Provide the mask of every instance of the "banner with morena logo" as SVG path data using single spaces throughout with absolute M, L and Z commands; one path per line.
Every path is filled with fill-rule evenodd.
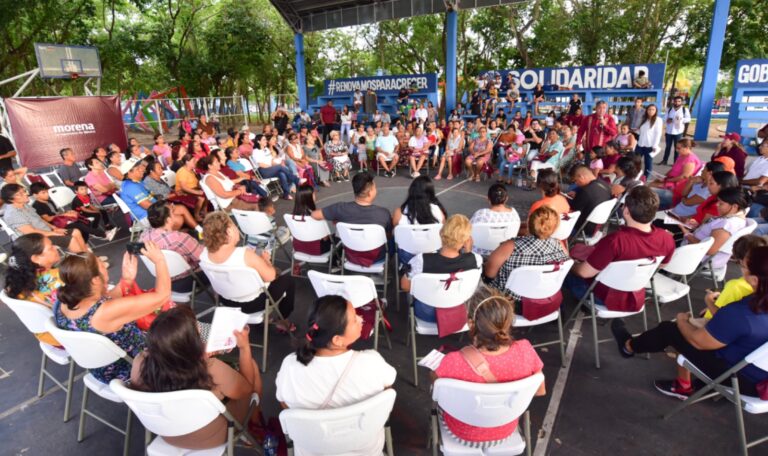
M 95 148 L 114 143 L 123 151 L 128 145 L 118 96 L 85 96 L 79 97 L 26 98 L 9 98 L 4 100 L 7 110 L 18 158 L 21 164 L 31 169 L 35 169 L 59 165 L 62 161 L 59 152 L 63 148 L 70 148 L 74 151 L 77 161 L 82 161 L 89 157 Z

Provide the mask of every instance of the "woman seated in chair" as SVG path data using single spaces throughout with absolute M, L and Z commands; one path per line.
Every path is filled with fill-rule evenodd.
M 490 255 L 484 266 L 484 274 L 490 286 L 501 291 L 505 291 L 507 279 L 514 269 L 523 266 L 541 265 L 564 262 L 569 258 L 560 241 L 551 237 L 559 225 L 560 221 L 560 214 L 550 206 L 544 205 L 534 210 L 529 216 L 527 224 L 529 234 L 512 239 L 502 243 Z
M 19 237 L 12 244 L 11 256 L 7 260 L 8 266 L 5 276 L 5 290 L 9 297 L 34 302 L 52 309 L 57 297 L 57 292 L 63 283 L 60 278 L 59 269 L 54 267 L 61 259 L 59 251 L 50 239 L 38 233 L 31 233 Z M 59 346 L 59 344 L 48 332 L 35 334 L 37 340 L 50 345 Z
M 351 350 L 350 346 L 361 337 L 362 318 L 356 314 L 354 306 L 342 297 L 330 295 L 319 298 L 311 304 L 307 323 L 308 329 L 304 337 L 300 337 L 301 346 L 283 360 L 275 381 L 277 399 L 283 408 L 293 408 L 314 410 L 339 408 L 352 405 L 374 396 L 392 386 L 396 378 L 396 370 L 375 350 Z M 384 446 L 385 438 L 383 427 L 378 437 L 366 448 L 353 454 L 369 456 L 380 455 Z
M 678 313 L 675 320 L 662 322 L 657 327 L 634 337 L 629 333 L 620 319 L 614 319 L 611 327 L 622 357 L 629 358 L 638 353 L 651 353 L 662 352 L 669 346 L 687 359 L 711 379 L 718 377 L 741 361 L 749 354 L 768 341 L 768 247 L 763 246 L 752 249 L 741 263 L 741 274 L 756 292 L 719 310 L 704 327 L 693 325 L 690 313 Z M 695 386 L 691 381 L 691 372 L 678 365 L 675 380 L 654 380 L 654 387 L 663 394 L 683 400 L 695 393 Z M 741 394 L 749 396 L 759 396 L 757 385 L 768 380 L 768 373 L 754 365 L 748 365 L 736 373 Z M 726 385 L 731 386 L 730 379 L 726 379 Z
M 491 157 L 493 142 L 488 138 L 487 127 L 481 126 L 479 130 L 479 136 L 470 143 L 469 154 L 465 160 L 465 165 L 468 176 L 468 180 L 478 182 L 480 181 L 480 177 L 486 163 Z
M 246 186 L 238 185 L 243 179 L 238 179 L 234 181 L 230 179 L 221 172 L 221 164 L 217 155 L 211 155 L 202 159 L 198 164 L 199 168 L 206 173 L 202 178 L 202 182 L 206 185 L 215 196 L 220 210 L 223 210 L 228 212 L 234 209 L 250 211 L 258 211 L 258 196 L 249 194 Z
M 541 192 L 542 198 L 534 202 L 529 209 L 529 216 L 537 209 L 543 206 L 547 206 L 555 210 L 559 216 L 570 212 L 570 206 L 566 197 L 561 194 L 560 189 L 560 185 L 558 181 L 558 175 L 556 171 L 551 169 L 545 169 L 540 172 L 536 182 L 537 189 Z
M 433 374 L 433 378 L 448 378 L 477 383 L 487 383 L 491 380 L 500 383 L 520 380 L 541 372 L 543 368 L 543 363 L 527 339 L 514 340 L 511 335 L 515 314 L 512 303 L 504 296 L 494 289 L 481 285 L 467 303 L 469 334 L 471 344 L 461 350 L 447 354 Z M 517 430 L 517 420 L 498 427 L 477 427 L 462 422 L 446 413 L 441 411 L 439 418 L 451 434 L 464 444 L 476 448 L 488 448 L 500 444 Z M 489 375 L 485 378 L 474 371 L 465 356 L 480 356 L 488 368 Z M 546 394 L 545 385 L 543 381 L 535 395 L 542 396 Z M 474 355 L 463 355 L 467 350 Z
M 712 268 L 717 269 L 726 267 L 731 254 L 719 251 L 729 239 L 745 227 L 747 223 L 745 210 L 749 207 L 751 197 L 739 187 L 730 187 L 720 191 L 717 196 L 717 203 L 718 217 L 713 217 L 692 231 L 680 224 L 683 236 L 682 245 L 698 243 L 711 236 L 714 240 L 703 261 L 712 260 Z
M 65 257 L 60 266 L 60 277 L 63 283 L 58 292 L 58 299 L 53 309 L 56 326 L 65 330 L 97 333 L 105 336 L 134 358 L 145 349 L 145 336 L 134 321 L 166 305 L 171 297 L 171 282 L 165 258 L 160 250 L 152 242 L 147 242 L 141 252 L 155 265 L 156 273 L 154 290 L 138 295 L 126 295 L 134 287 L 138 263 L 138 257 L 126 252 L 123 257 L 122 277 L 118 285 L 111 290 L 107 289 L 109 277 L 104 263 L 91 253 Z M 100 381 L 106 383 L 116 378 L 127 381 L 130 377 L 131 365 L 126 361 L 121 359 L 105 367 L 88 370 Z
M 293 164 L 300 179 L 303 179 L 313 186 L 316 186 L 316 182 L 313 169 L 307 157 L 304 153 L 298 134 L 294 133 L 290 133 L 287 138 L 289 142 L 285 149 L 285 153 L 287 157 L 287 162 L 293 163 Z
M 402 277 L 400 283 L 402 291 L 409 292 L 411 285 L 411 280 L 416 274 L 425 273 L 450 274 L 475 269 L 482 268 L 482 257 L 476 253 L 472 253 L 471 225 L 466 217 L 460 214 L 455 214 L 448 218 L 443 225 L 440 231 L 442 246 L 438 252 L 434 253 L 418 254 L 409 261 L 407 274 Z M 414 315 L 421 320 L 432 323 L 436 323 L 435 308 L 414 299 Z
M 258 168 L 259 175 L 266 179 L 277 177 L 283 192 L 283 199 L 292 200 L 291 191 L 293 186 L 299 184 L 299 178 L 290 171 L 287 167 L 282 164 L 282 159 L 276 156 L 272 149 L 269 147 L 270 139 L 263 135 L 257 135 L 256 142 L 258 147 L 254 149 L 251 159 L 252 163 Z
M 260 181 L 254 178 L 254 172 L 250 172 L 236 171 L 229 166 L 225 149 L 214 149 L 211 155 L 217 158 L 219 163 L 219 170 L 220 174 L 231 180 L 235 184 L 245 187 L 247 193 L 258 196 L 260 198 L 267 198 L 269 195 L 265 187 L 261 185 Z M 239 167 L 244 166 L 238 162 Z
M 679 155 L 669 172 L 660 180 L 655 180 L 647 184 L 660 196 L 660 209 L 666 209 L 671 207 L 678 202 L 681 197 L 682 190 L 685 186 L 689 178 L 696 175 L 702 166 L 702 162 L 696 155 L 693 150 L 696 144 L 692 139 L 684 138 L 677 142 L 676 148 Z
M 203 242 L 206 248 L 203 252 L 200 259 L 200 266 L 205 272 L 207 263 L 214 265 L 247 268 L 253 269 L 261 278 L 264 283 L 269 283 L 268 290 L 270 296 L 276 301 L 282 299 L 278 306 L 282 318 L 274 318 L 277 328 L 283 332 L 296 329 L 288 319 L 294 308 L 294 282 L 290 275 L 281 275 L 278 269 L 271 264 L 271 253 L 267 249 L 259 254 L 254 250 L 248 247 L 239 246 L 241 238 L 239 229 L 226 212 L 217 211 L 206 215 L 203 226 L 204 233 Z M 249 302 L 238 302 L 229 300 L 222 296 L 220 300 L 222 305 L 240 308 L 242 312 L 250 314 L 266 310 L 267 295 L 263 293 Z
M 316 210 L 316 192 L 313 187 L 305 183 L 299 186 L 296 192 L 292 214 L 295 220 L 303 220 L 307 218 L 311 219 L 312 212 Z M 292 242 L 294 251 L 301 252 L 310 255 L 320 255 L 330 251 L 332 244 L 332 239 L 329 237 L 316 241 L 308 242 L 303 242 L 294 237 Z
M 512 222 L 518 219 L 518 215 L 515 210 L 507 205 L 508 198 L 508 194 L 505 186 L 497 183 L 489 187 L 487 196 L 490 207 L 478 209 L 472 216 L 470 221 L 473 225 L 479 223 L 507 223 Z M 484 256 L 489 255 L 491 251 L 474 247 L 474 252 Z
M 208 390 L 226 403 L 227 410 L 238 422 L 251 428 L 262 427 L 260 408 L 256 406 L 250 417 L 250 422 L 246 423 L 252 395 L 257 394 L 262 400 L 262 379 L 256 362 L 253 358 L 249 341 L 249 329 L 247 325 L 240 331 L 234 331 L 239 357 L 237 370 L 205 351 L 205 344 L 201 337 L 194 312 L 188 306 L 179 306 L 158 315 L 146 334 L 146 349 L 135 358 L 130 374 L 131 388 L 142 391 L 160 393 L 187 390 Z M 165 441 L 174 446 L 189 449 L 211 449 L 227 442 L 227 420 L 220 415 L 204 427 L 187 434 L 176 436 L 162 436 Z
M 110 152 L 107 156 L 108 167 L 107 168 L 107 172 L 112 179 L 117 182 L 122 181 L 124 177 L 124 174 L 122 169 L 123 159 L 123 155 L 119 150 L 115 150 Z
M 198 178 L 196 171 L 199 160 L 189 153 L 181 157 L 180 161 L 182 165 L 176 172 L 176 179 L 175 190 L 178 195 L 188 195 L 197 197 L 197 204 L 194 211 L 194 217 L 198 222 L 201 221 L 204 215 L 207 200 L 203 191 L 200 187 Z
M 447 212 L 436 196 L 435 191 L 434 184 L 428 176 L 420 176 L 413 180 L 409 188 L 407 198 L 400 207 L 394 210 L 392 219 L 393 227 L 400 224 L 407 225 L 422 225 L 443 223 L 447 215 Z M 413 256 L 412 254 L 403 250 L 399 250 L 398 255 L 401 264 L 407 264 Z
M 682 200 L 670 210 L 679 217 L 690 217 L 696 214 L 697 207 L 708 199 L 710 195 L 707 183 L 713 173 L 726 170 L 724 164 L 719 161 L 710 161 L 703 167 L 700 175 L 690 178 L 681 192 Z
M 546 139 L 542 145 L 540 154 L 530 163 L 530 175 L 532 183 L 536 181 L 538 170 L 549 168 L 559 170 L 564 147 L 557 131 L 553 129 L 547 133 Z
M 164 199 L 171 202 L 182 204 L 191 211 L 193 211 L 202 197 L 191 195 L 182 195 L 178 194 L 162 179 L 163 169 L 158 160 L 148 165 L 143 182 L 144 186 L 148 190 L 156 197 L 160 199 Z

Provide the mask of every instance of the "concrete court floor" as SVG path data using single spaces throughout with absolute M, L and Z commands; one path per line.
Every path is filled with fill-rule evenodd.
M 570 367 L 561 371 L 556 345 L 537 350 L 545 364 L 547 396 L 534 399 L 530 409 L 536 454 L 567 455 L 597 455 L 622 453 L 626 455 L 686 455 L 691 454 L 726 455 L 738 452 L 733 407 L 728 401 L 706 402 L 684 411 L 665 422 L 659 417 L 677 402 L 659 394 L 651 387 L 654 378 L 672 378 L 674 361 L 666 354 L 628 360 L 619 357 L 612 343 L 601 344 L 602 369 L 594 368 L 590 321 L 586 320 L 580 331 L 573 331 L 573 323 L 567 327 L 565 337 L 572 355 Z M 40 354 L 35 341 L 6 306 L 0 308 L 0 455 L 79 454 L 98 455 L 121 454 L 123 438 L 92 419 L 88 422 L 85 441 L 76 442 L 77 420 L 82 392 L 82 382 L 76 382 L 70 422 L 62 424 L 64 393 L 58 390 L 37 399 L 36 393 Z M 407 332 L 407 314 L 404 308 L 395 312 L 393 295 L 390 291 L 388 316 L 394 325 L 391 350 L 382 345 L 380 350 L 385 359 L 399 371 L 394 387 L 398 395 L 391 418 L 396 455 L 431 455 L 425 446 L 429 428 L 430 395 L 427 370 L 419 367 L 420 383 L 417 389 L 412 382 L 411 353 L 404 343 Z M 444 180 L 437 183 L 439 196 L 449 213 L 471 214 L 484 205 L 488 182 L 474 183 Z M 291 338 L 273 332 L 270 336 L 269 365 L 264 377 L 265 393 L 263 404 L 265 415 L 275 417 L 279 411 L 274 395 L 274 381 L 281 359 L 293 350 Z M 377 203 L 392 210 L 403 202 L 410 181 L 402 172 L 395 179 L 377 178 L 379 193 Z M 315 298 L 307 279 L 297 279 L 296 309 L 292 318 L 303 335 L 307 306 Z M 321 191 L 319 206 L 352 198 L 351 185 L 340 183 Z M 119 277 L 119 259 L 124 249 L 124 239 L 99 248 L 98 253 L 113 258 L 110 276 L 115 282 Z M 556 339 L 556 325 L 550 324 L 515 334 L 536 343 Z M 124 422 L 126 408 L 96 399 L 90 405 L 118 424 Z M 512 188 L 511 203 L 523 217 L 538 194 Z M 461 346 L 457 336 L 444 339 L 417 337 L 418 352 L 422 355 L 444 343 Z M 747 435 L 754 437 L 768 433 L 768 424 L 758 417 L 745 416 Z M 131 454 L 141 454 L 143 431 L 135 419 Z M 708 280 L 698 278 L 692 281 L 694 303 L 700 302 L 704 288 L 711 286 Z M 662 308 L 662 317 L 668 319 L 687 307 L 683 299 Z M 627 320 L 630 331 L 640 332 L 643 320 L 638 316 Z M 140 267 L 139 283 L 151 287 L 152 280 L 145 268 Z M 208 296 L 202 293 L 198 300 L 198 309 L 211 304 Z M 276 204 L 280 215 L 292 206 L 281 200 Z M 611 337 L 608 327 L 599 326 L 600 338 Z M 278 267 L 288 267 L 282 252 L 277 261 Z M 254 341 L 261 336 L 261 327 L 253 328 Z M 566 296 L 566 310 L 572 309 L 575 303 Z M 371 341 L 360 341 L 356 347 L 369 348 Z M 51 369 L 63 377 L 64 367 L 55 366 Z M 757 447 L 751 454 L 764 454 L 768 449 Z M 552 402 L 552 394 L 559 390 L 561 399 Z M 656 324 L 656 316 L 651 312 L 648 323 Z M 254 454 L 242 448 L 236 454 Z M 737 273 L 736 268 L 730 268 L 729 277 Z M 540 430 L 545 420 L 548 431 Z

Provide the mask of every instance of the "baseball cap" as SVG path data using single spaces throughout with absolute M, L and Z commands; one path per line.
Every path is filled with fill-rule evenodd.
M 741 138 L 740 134 L 734 132 L 730 132 L 720 136 L 722 138 L 737 142 L 741 142 Z
M 727 156 L 721 156 L 714 159 L 715 162 L 719 162 L 723 164 L 723 170 L 735 174 L 735 161 L 731 158 Z

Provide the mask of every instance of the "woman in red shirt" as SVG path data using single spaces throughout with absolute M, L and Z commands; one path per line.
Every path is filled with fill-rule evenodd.
M 473 348 L 478 351 L 488 364 L 489 370 L 499 382 L 509 382 L 526 378 L 542 371 L 543 363 L 528 340 L 512 340 L 511 333 L 514 317 L 513 304 L 499 292 L 482 284 L 467 304 L 469 333 Z M 464 423 L 441 411 L 440 419 L 452 434 L 461 441 L 475 448 L 488 448 L 500 443 L 510 436 L 517 429 L 517 420 L 498 427 L 477 427 Z M 460 350 L 446 355 L 435 372 L 437 378 L 451 378 L 469 382 L 486 383 L 483 377 L 477 374 L 465 359 Z M 535 395 L 542 396 L 546 394 L 544 381 Z

